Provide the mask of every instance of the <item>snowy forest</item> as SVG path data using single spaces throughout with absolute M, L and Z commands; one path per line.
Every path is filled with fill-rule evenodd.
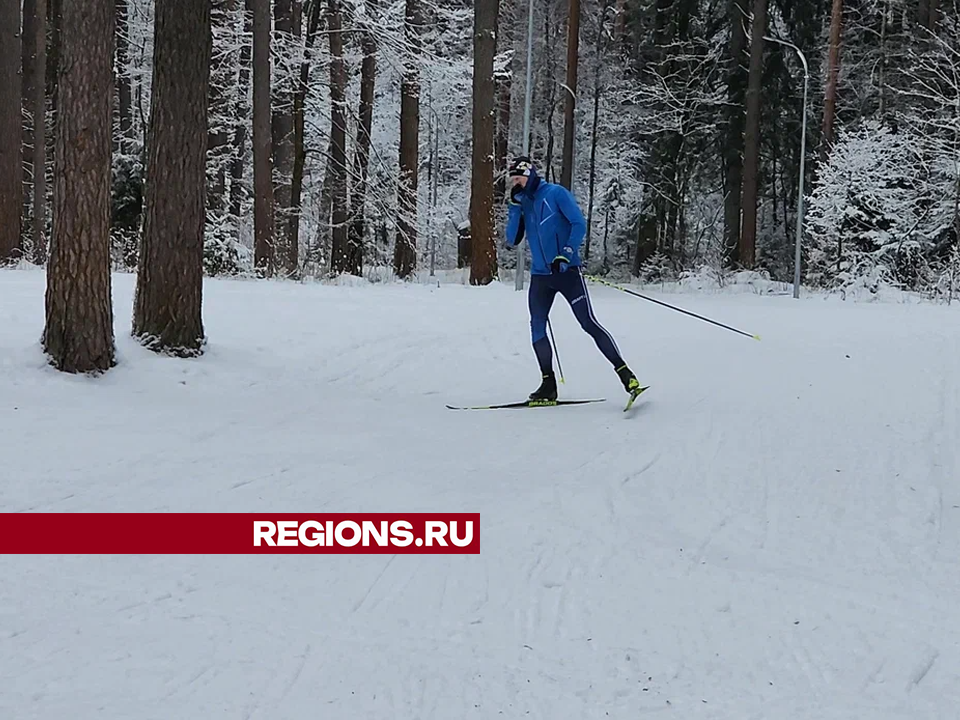
M 213 0 L 25 0 L 3 3 L 0 18 L 0 261 L 48 266 L 48 305 L 62 304 L 61 325 L 77 295 L 109 289 L 109 271 L 138 272 L 135 332 L 164 346 L 189 348 L 200 334 L 199 308 L 178 329 L 169 328 L 167 304 L 198 305 L 202 277 L 229 274 L 298 279 L 336 275 L 407 278 L 445 269 L 469 268 L 470 283 L 482 285 L 511 274 L 517 258 L 503 247 L 507 161 L 527 148 L 546 179 L 571 187 L 589 223 L 582 255 L 589 273 L 661 280 L 692 272 L 754 272 L 792 282 L 797 228 L 802 226 L 802 282 L 830 290 L 887 284 L 937 297 L 953 297 L 960 272 L 960 45 L 956 8 L 943 0 L 481 0 Z M 529 30 L 532 83 L 527 87 Z M 529 137 L 523 138 L 529 97 Z

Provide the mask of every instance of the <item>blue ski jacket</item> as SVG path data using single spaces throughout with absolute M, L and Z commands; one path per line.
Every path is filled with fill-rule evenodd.
M 571 192 L 561 185 L 545 182 L 531 169 L 526 186 L 518 196 L 520 203 L 510 202 L 506 233 L 506 245 L 512 248 L 517 246 L 526 235 L 531 249 L 531 275 L 551 275 L 551 262 L 558 256 L 564 257 L 570 267 L 579 267 L 581 263 L 579 250 L 586 233 L 586 221 Z

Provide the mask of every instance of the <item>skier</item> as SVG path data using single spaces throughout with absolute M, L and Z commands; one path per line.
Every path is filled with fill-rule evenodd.
M 627 392 L 633 394 L 640 390 L 640 384 L 621 356 L 613 337 L 599 323 L 594 315 L 584 278 L 580 268 L 579 248 L 586 231 L 586 223 L 573 195 L 565 187 L 542 180 L 529 157 L 517 157 L 508 168 L 512 183 L 509 196 L 509 215 L 506 230 L 506 246 L 514 248 L 527 236 L 531 250 L 531 272 L 528 299 L 533 348 L 542 373 L 542 385 L 528 397 L 532 400 L 557 400 L 557 386 L 553 368 L 551 347 L 546 334 L 546 324 L 555 296 L 559 292 L 565 298 L 584 331 L 591 335 L 602 353 L 611 364 Z

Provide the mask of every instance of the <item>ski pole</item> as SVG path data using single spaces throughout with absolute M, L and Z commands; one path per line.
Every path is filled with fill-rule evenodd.
M 556 345 L 555 339 L 553 333 L 552 326 L 548 316 L 547 320 L 547 324 L 550 334 L 554 352 L 557 361 L 561 384 L 564 384 L 564 379 L 561 365 L 559 356 Z
M 691 316 L 754 339 L 760 341 L 760 335 L 748 333 L 689 311 L 674 306 L 659 300 L 654 299 L 637 292 L 628 289 L 594 276 L 588 274 L 587 278 L 591 280 L 624 292 L 672 309 L 687 315 Z

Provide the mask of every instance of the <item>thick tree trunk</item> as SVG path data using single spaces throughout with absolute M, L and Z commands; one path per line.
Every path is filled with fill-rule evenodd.
M 63 6 L 58 87 L 59 111 L 56 132 L 53 239 L 47 268 L 46 315 L 41 343 L 52 365 L 65 372 L 103 372 L 115 364 L 110 265 L 110 211 L 114 30 L 114 0 L 72 0 Z
M 36 22 L 35 27 L 37 52 L 35 58 L 33 92 L 34 139 L 33 158 L 34 177 L 33 186 L 33 233 L 32 238 L 34 262 L 41 264 L 45 262 L 47 253 L 46 230 L 46 98 L 46 0 L 36 0 Z
M 363 262 L 363 247 L 365 231 L 365 206 L 368 176 L 377 64 L 377 48 L 376 37 L 371 29 L 362 33 L 360 42 L 363 55 L 361 66 L 359 109 L 359 119 L 355 147 L 354 169 L 355 183 L 351 200 L 351 221 L 348 240 L 347 270 L 356 275 L 361 275 Z M 376 20 L 378 9 L 377 0 L 367 0 L 366 7 L 370 28 Z
M 17 2 L 5 1 L 0 3 L 0 265 L 18 259 L 21 246 L 23 195 L 23 172 L 21 106 L 21 77 L 20 8 Z
M 133 320 L 133 335 L 154 351 L 183 356 L 199 355 L 204 342 L 202 315 L 203 250 L 205 220 L 206 162 L 211 44 L 211 3 L 192 0 L 156 0 L 151 110 L 148 135 L 144 221 Z
M 575 118 L 578 70 L 579 46 L 580 0 L 569 0 L 567 51 L 566 86 L 564 93 L 565 100 L 563 154 L 560 185 L 572 190 L 574 160 L 575 133 L 576 129 Z
M 827 83 L 825 91 L 822 130 L 820 145 L 820 163 L 826 163 L 834 141 L 834 124 L 836 109 L 838 79 L 843 0 L 833 0 L 829 42 Z
M 474 53 L 472 131 L 473 136 L 470 217 L 472 248 L 470 283 L 474 285 L 487 285 L 496 277 L 497 269 L 494 222 L 494 149 L 495 97 L 494 66 L 499 0 L 476 0 L 474 7 Z
M 766 28 L 767 12 L 767 0 L 754 0 L 754 16 L 751 32 L 751 56 L 747 92 L 746 123 L 744 147 L 743 200 L 743 221 L 740 246 L 740 262 L 746 269 L 753 269 L 755 265 L 758 201 L 759 149 L 760 139 L 760 102 L 764 44 L 763 37 Z
M 253 10 L 253 124 L 254 184 L 255 265 L 258 271 L 271 277 L 276 269 L 275 221 L 275 210 L 271 146 L 272 142 L 271 127 L 271 64 L 270 51 L 271 5 L 270 0 L 252 0 Z
M 741 210 L 743 170 L 745 92 L 747 83 L 743 62 L 744 52 L 746 45 L 745 16 L 741 9 L 741 0 L 730 0 L 729 17 L 731 34 L 728 63 L 726 125 L 724 151 L 724 251 L 726 264 L 731 268 L 738 263 L 741 225 Z
M 419 0 L 405 0 L 405 36 L 408 55 L 405 59 L 401 88 L 400 134 L 399 161 L 397 234 L 394 253 L 394 270 L 399 277 L 405 278 L 411 274 L 416 266 L 417 228 L 417 201 L 419 152 L 420 88 L 419 57 L 422 12 Z
M 343 55 L 344 47 L 342 31 L 342 14 L 339 0 L 328 0 L 328 27 L 331 59 L 330 63 L 331 137 L 332 153 L 330 158 L 332 177 L 332 251 L 331 268 L 334 273 L 342 273 L 347 267 L 348 207 L 346 149 L 346 72 Z

